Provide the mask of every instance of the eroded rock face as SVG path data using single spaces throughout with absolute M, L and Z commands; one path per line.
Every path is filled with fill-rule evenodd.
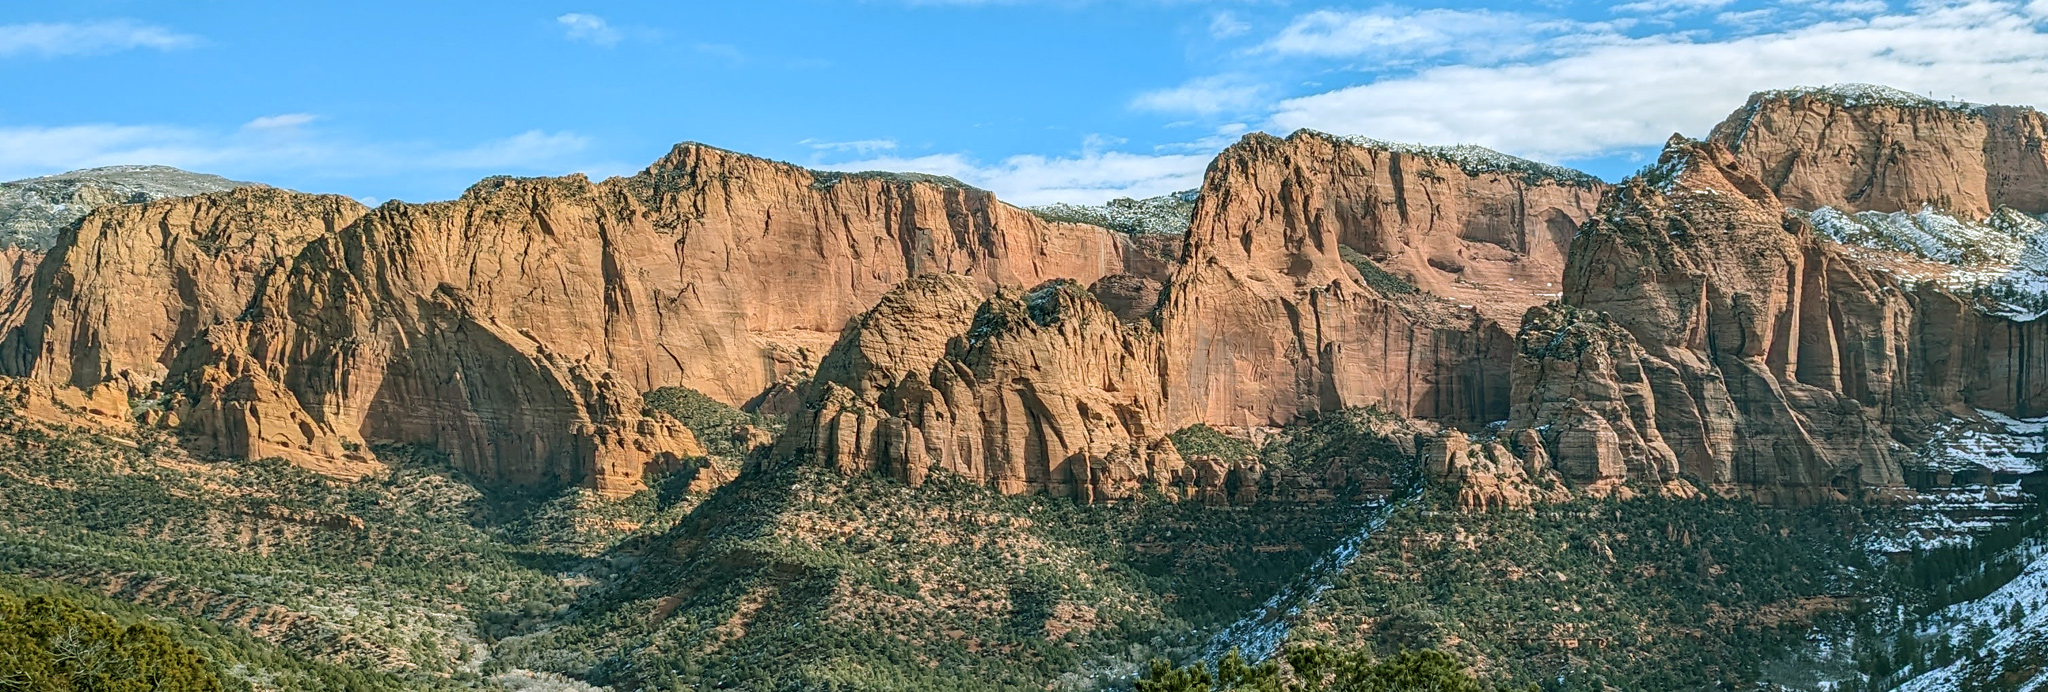
M 19 327 L 9 332 L 0 348 L 0 363 L 11 374 L 88 389 L 113 381 L 139 392 L 162 379 L 175 353 L 204 330 L 235 319 L 249 308 L 263 278 L 304 246 L 356 220 L 367 210 L 346 197 L 311 195 L 258 186 L 202 195 L 99 208 L 65 231 L 36 273 Z
M 1824 89 L 1758 93 L 1714 130 L 1708 139 L 1732 151 L 1736 160 L 1789 207 L 1812 210 L 1824 206 L 1853 211 L 1915 211 L 1929 204 L 1971 219 L 1983 219 L 2001 204 L 2032 214 L 2048 213 L 2048 154 L 2040 145 L 2048 133 L 2048 118 L 2033 108 L 1942 103 L 1896 90 L 1856 85 Z
M 1566 276 L 1565 306 L 1538 308 L 1525 320 L 1510 429 L 1536 432 L 1561 475 L 1575 483 L 1592 484 L 1623 478 L 1658 484 L 1684 475 L 1719 490 L 1787 504 L 1839 500 L 1901 486 L 1900 452 L 1891 429 L 1924 409 L 1924 391 L 1916 386 L 1924 340 L 1915 329 L 1916 304 L 1897 283 L 1852 261 L 1793 216 L 1745 165 L 1720 145 L 1673 139 L 1656 169 L 1622 184 L 1574 244 Z
M 1128 326 L 1074 281 L 1052 281 L 1021 294 L 1005 291 L 985 298 L 974 282 L 958 276 L 928 276 L 908 282 L 856 322 L 820 366 L 811 399 L 816 403 L 783 438 L 786 453 L 812 458 L 848 473 L 882 472 L 918 485 L 934 470 L 944 470 L 1009 493 L 1040 492 L 1092 501 L 1127 498 L 1144 487 L 1170 484 L 1182 476 L 1186 465 L 1165 436 L 1157 365 L 1159 346 L 1154 331 Z
M 100 210 L 61 241 L 36 282 L 31 307 L 5 349 L 8 371 L 87 389 L 115 381 L 136 395 L 164 396 L 159 422 L 181 428 L 201 449 L 229 456 L 283 456 L 314 468 L 339 472 L 365 461 L 364 445 L 385 442 L 431 444 L 478 476 L 520 485 L 587 484 L 607 493 L 631 493 L 642 475 L 703 451 L 689 433 L 664 416 L 643 416 L 638 393 L 660 386 L 688 386 L 735 405 L 763 397 L 807 375 L 847 321 L 908 277 L 934 273 L 960 273 L 983 290 L 1034 285 L 1050 277 L 1158 276 L 1163 267 L 1139 261 L 1128 236 L 1092 226 L 1052 223 L 996 201 L 986 192 L 927 177 L 822 174 L 697 145 L 682 145 L 639 176 L 596 183 L 581 178 L 486 180 L 452 202 L 364 209 L 350 201 L 263 188 Z
M 1474 426 L 1506 417 L 1513 328 L 1522 311 L 1556 293 L 1563 253 L 1575 226 L 1589 216 L 1600 193 L 1597 182 L 1552 179 L 1512 170 L 1470 172 L 1441 157 L 1385 151 L 1305 132 L 1284 140 L 1253 134 L 1218 157 L 1205 181 L 1187 240 L 1186 260 L 1168 283 L 1158 321 L 1169 350 L 1166 366 L 1170 418 L 1177 423 L 1248 425 L 1282 424 L 1308 412 L 1369 404 L 1397 414 Z M 1416 294 L 1360 272 L 1377 268 L 1455 303 Z

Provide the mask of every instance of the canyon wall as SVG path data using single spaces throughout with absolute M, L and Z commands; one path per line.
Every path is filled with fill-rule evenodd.
M 1573 229 L 1591 216 L 1603 185 L 1581 177 L 1562 178 L 1533 169 L 1487 167 L 1468 170 L 1447 156 L 1390 151 L 1303 131 L 1283 140 L 1255 133 L 1224 152 L 1210 166 L 1187 238 L 1185 260 L 1168 285 L 1157 322 L 1170 351 L 1164 360 L 1169 418 L 1175 425 L 1199 422 L 1237 426 L 1281 425 L 1305 413 L 1370 404 L 1397 414 L 1474 427 L 1506 417 L 1514 331 L 1523 310 L 1552 298 Z
M 827 174 L 688 143 L 629 178 L 487 179 L 453 201 L 363 208 L 349 200 L 259 187 L 97 210 L 64 233 L 47 257 L 19 254 L 0 361 L 7 374 L 138 400 L 138 416 L 179 430 L 199 451 L 231 457 L 281 456 L 338 475 L 361 471 L 376 443 L 428 444 L 483 478 L 524 486 L 587 485 L 614 496 L 638 491 L 643 476 L 704 452 L 685 427 L 642 406 L 640 392 L 671 385 L 792 414 L 780 455 L 916 483 L 940 470 L 1004 490 L 1115 500 L 1151 486 L 1214 500 L 1266 472 L 1239 461 L 1181 457 L 1165 435 L 1193 423 L 1252 429 L 1359 406 L 1426 423 L 1437 442 L 1410 440 L 1443 476 L 1471 479 L 1473 506 L 1519 505 L 1570 487 L 1612 489 L 1631 482 L 1672 489 L 1680 478 L 1773 501 L 1816 502 L 1890 492 L 1919 430 L 1975 407 L 2033 416 L 2048 404 L 2038 324 L 1988 316 L 1976 297 L 1897 277 L 1817 234 L 1786 207 L 1881 211 L 1933 203 L 1967 211 L 2036 205 L 2028 140 L 2039 115 L 2020 109 L 1854 101 L 1784 93 L 1756 97 L 1704 142 L 1673 140 L 1659 165 L 1613 189 L 1583 175 L 1470 147 L 1425 148 L 1319 135 L 1247 136 L 1212 162 L 1183 237 L 1141 236 L 1043 219 L 952 180 L 915 174 Z
M 1128 237 L 1092 226 L 1048 223 L 971 188 L 929 177 L 823 174 L 696 145 L 682 145 L 640 175 L 593 184 L 583 178 L 486 180 L 452 202 L 362 209 L 350 201 L 261 188 L 100 210 L 82 221 L 42 263 L 28 314 L 4 350 L 9 373 L 86 388 L 117 379 L 137 394 L 161 386 L 163 421 L 181 429 L 204 451 L 233 456 L 284 456 L 312 467 L 338 471 L 365 461 L 364 444 L 426 443 L 483 478 L 524 485 L 584 483 L 614 494 L 637 490 L 642 472 L 702 451 L 686 430 L 662 415 L 642 416 L 639 393 L 659 386 L 686 385 L 736 405 L 808 372 L 849 319 L 911 275 L 958 272 L 985 288 L 1033 285 L 1055 276 L 1087 281 L 1127 272 Z
M 2033 215 L 2048 212 L 2048 154 L 2041 146 L 2048 133 L 2048 119 L 2032 108 L 1939 102 L 1886 87 L 1854 86 L 1759 93 L 1712 130 L 1707 140 L 1722 145 L 1788 207 L 1811 210 L 1826 206 L 1847 210 L 1915 211 L 1928 204 L 1971 219 L 1982 219 L 2001 204 Z

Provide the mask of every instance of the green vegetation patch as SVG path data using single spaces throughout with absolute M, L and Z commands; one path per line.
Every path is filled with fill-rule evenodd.
M 66 692 L 71 690 L 101 692 L 217 692 L 224 689 L 217 669 L 196 650 L 176 640 L 167 629 L 148 623 L 124 624 L 105 614 L 90 610 L 68 599 L 40 595 L 24 599 L 0 589 L 0 689 Z
M 499 643 L 498 655 L 521 667 L 584 675 L 598 684 L 659 689 L 740 682 L 752 689 L 1030 690 L 1085 689 L 1132 677 L 1153 656 L 1185 657 L 1206 641 L 1206 632 L 1241 615 L 1287 583 L 1364 519 L 1365 508 L 1325 505 L 1211 508 L 1153 497 L 1115 505 L 1087 506 L 1062 498 L 1004 495 L 943 473 L 916 489 L 875 477 L 845 477 L 829 470 L 799 467 L 747 475 L 722 490 L 664 538 L 646 544 L 637 567 L 613 590 L 577 606 L 581 617 L 563 626 Z
M 1358 271 L 1365 284 L 1384 295 L 1390 296 L 1400 296 L 1420 293 L 1420 289 L 1399 276 L 1387 271 L 1365 255 L 1347 246 L 1339 245 L 1339 256 Z
M 1259 450 L 1249 441 L 1227 435 L 1205 424 L 1198 423 L 1175 432 L 1168 436 L 1182 456 L 1208 455 L 1233 462 L 1248 456 L 1255 456 Z
M 1587 500 L 1526 510 L 1477 513 L 1451 511 L 1449 498 L 1434 496 L 1405 508 L 1363 547 L 1357 560 L 1293 630 L 1298 639 L 1390 654 L 1405 649 L 1441 648 L 1472 662 L 1488 679 L 1515 684 L 1541 682 L 1546 690 L 1680 690 L 1749 688 L 1765 679 L 1762 666 L 1799 647 L 1816 623 L 1846 620 L 1872 588 L 1879 569 L 1853 539 L 1868 522 L 1860 509 L 1845 507 L 1776 511 L 1738 500 Z
M 668 414 L 684 424 L 712 454 L 734 460 L 744 459 L 749 452 L 735 440 L 734 430 L 741 426 L 750 425 L 778 434 L 784 426 L 784 422 L 774 417 L 753 414 L 718 401 L 693 389 L 671 385 L 645 393 L 644 401 L 647 408 Z

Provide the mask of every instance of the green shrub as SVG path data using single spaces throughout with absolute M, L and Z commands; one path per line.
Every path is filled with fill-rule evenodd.
M 57 692 L 219 692 L 223 687 L 219 674 L 200 653 L 174 639 L 168 630 L 145 622 L 126 625 L 105 614 L 89 610 L 70 600 L 48 596 L 34 596 L 24 601 L 0 591 L 0 689 Z

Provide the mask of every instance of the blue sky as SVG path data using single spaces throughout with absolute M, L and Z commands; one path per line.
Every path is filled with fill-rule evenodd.
M 0 131 L 0 180 L 117 163 L 167 164 L 309 191 L 414 201 L 451 198 L 483 175 L 631 174 L 685 139 L 822 168 L 918 170 L 953 175 L 1025 204 L 1156 194 L 1194 186 L 1209 157 L 1247 131 L 1288 132 L 1298 127 L 1429 144 L 1471 143 L 1582 168 L 1612 180 L 1635 170 L 1672 131 L 1699 136 L 1756 90 L 1838 82 L 1872 82 L 1981 102 L 2048 104 L 2048 0 L 1915 3 L 1898 0 L 1630 0 L 1623 2 L 1346 3 L 1238 0 L 751 0 L 744 2 L 414 2 L 288 3 L 217 0 L 179 3 L 73 0 L 0 5 Z

